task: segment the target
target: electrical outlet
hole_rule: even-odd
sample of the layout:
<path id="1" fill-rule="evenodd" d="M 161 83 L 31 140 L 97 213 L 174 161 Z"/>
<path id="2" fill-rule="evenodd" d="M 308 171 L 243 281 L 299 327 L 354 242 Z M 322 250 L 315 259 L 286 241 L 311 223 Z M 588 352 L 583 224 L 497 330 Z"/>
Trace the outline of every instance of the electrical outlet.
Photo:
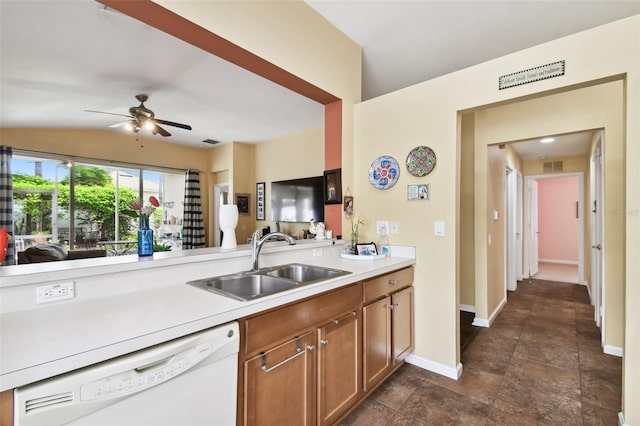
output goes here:
<path id="1" fill-rule="evenodd" d="M 376 224 L 376 231 L 377 235 L 387 235 L 389 232 L 389 222 L 387 221 L 377 221 Z"/>
<path id="2" fill-rule="evenodd" d="M 389 234 L 390 233 L 392 235 L 398 235 L 399 233 L 399 222 L 390 222 Z"/>
<path id="3" fill-rule="evenodd" d="M 69 281 L 45 286 L 37 287 L 36 290 L 36 303 L 39 304 L 52 302 L 66 299 L 70 299 L 74 297 L 74 281 Z"/>
<path id="4" fill-rule="evenodd" d="M 323 256 L 323 249 L 321 248 L 314 248 L 313 251 L 312 256 L 315 257 L 319 257 Z"/>

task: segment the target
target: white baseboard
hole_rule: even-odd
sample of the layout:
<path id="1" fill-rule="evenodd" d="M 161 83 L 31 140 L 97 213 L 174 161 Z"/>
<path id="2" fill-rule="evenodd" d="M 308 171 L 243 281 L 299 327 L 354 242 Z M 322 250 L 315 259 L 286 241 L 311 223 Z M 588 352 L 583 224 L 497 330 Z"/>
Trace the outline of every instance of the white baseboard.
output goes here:
<path id="1" fill-rule="evenodd" d="M 621 357 L 623 357 L 623 348 L 611 346 L 609 345 L 605 345 L 603 349 L 604 353 L 607 354 L 616 356 Z"/>
<path id="2" fill-rule="evenodd" d="M 577 265 L 579 264 L 578 261 L 567 260 L 547 259 L 538 259 L 539 262 L 550 263 L 558 264 Z"/>
<path id="3" fill-rule="evenodd" d="M 409 354 L 405 360 L 408 363 L 429 371 L 436 373 L 455 380 L 458 380 L 462 374 L 463 368 L 461 362 L 454 368 L 449 367 L 442 364 L 431 361 L 418 356 L 413 354 Z"/>
<path id="4" fill-rule="evenodd" d="M 459 310 L 462 311 L 471 313 L 475 313 L 475 306 L 468 305 L 464 304 L 460 304 L 459 306 Z"/>
<path id="5" fill-rule="evenodd" d="M 623 412 L 619 412 L 618 415 L 618 425 L 621 426 L 627 426 L 624 419 L 624 414 Z"/>
<path id="6" fill-rule="evenodd" d="M 489 319 L 482 319 L 475 317 L 473 323 L 471 324 L 475 326 L 486 327 L 490 327 L 493 322 L 498 315 L 501 311 L 507 302 L 506 299 L 503 299 L 490 316 Z"/>
<path id="7" fill-rule="evenodd" d="M 489 320 L 485 319 L 482 319 L 475 317 L 473 322 L 472 323 L 473 326 L 485 327 L 489 327 L 490 325 L 490 324 Z"/>

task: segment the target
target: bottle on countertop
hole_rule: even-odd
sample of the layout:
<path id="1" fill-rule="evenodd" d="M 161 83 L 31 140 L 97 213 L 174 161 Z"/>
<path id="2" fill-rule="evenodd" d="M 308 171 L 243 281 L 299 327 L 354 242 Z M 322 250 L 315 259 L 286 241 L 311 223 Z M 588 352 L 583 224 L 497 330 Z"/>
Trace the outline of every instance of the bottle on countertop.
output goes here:
<path id="1" fill-rule="evenodd" d="M 383 255 L 389 258 L 390 254 L 390 245 L 388 235 L 388 231 L 385 226 L 380 229 L 380 234 L 377 243 L 377 250 L 379 255 Z"/>

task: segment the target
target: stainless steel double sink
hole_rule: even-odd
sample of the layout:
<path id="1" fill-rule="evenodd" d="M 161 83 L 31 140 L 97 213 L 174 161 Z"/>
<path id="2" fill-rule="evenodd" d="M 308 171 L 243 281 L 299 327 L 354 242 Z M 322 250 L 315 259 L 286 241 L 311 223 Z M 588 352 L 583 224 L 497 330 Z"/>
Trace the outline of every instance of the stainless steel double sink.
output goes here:
<path id="1" fill-rule="evenodd" d="M 261 269 L 257 271 L 242 272 L 187 282 L 189 285 L 238 300 L 247 301 L 299 287 L 350 274 L 351 272 L 342 270 L 296 263 L 291 263 L 284 265 Z"/>

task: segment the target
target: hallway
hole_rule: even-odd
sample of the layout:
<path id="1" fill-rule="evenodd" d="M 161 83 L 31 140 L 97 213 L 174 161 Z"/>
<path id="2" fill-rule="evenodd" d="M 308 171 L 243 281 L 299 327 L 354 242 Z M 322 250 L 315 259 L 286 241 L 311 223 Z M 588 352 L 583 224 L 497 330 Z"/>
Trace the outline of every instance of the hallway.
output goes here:
<path id="1" fill-rule="evenodd" d="M 600 345 L 600 333 L 593 320 L 593 310 L 585 287 L 579 285 L 538 280 L 529 280 L 519 283 L 517 291 L 508 293 L 508 302 L 491 327 L 481 329 L 466 346 L 462 354 L 463 374 L 458 382 L 408 364 L 402 367 L 340 424 L 345 425 L 552 425 L 617 425 L 617 414 L 620 409 L 622 362 L 621 358 L 603 354 Z"/>

